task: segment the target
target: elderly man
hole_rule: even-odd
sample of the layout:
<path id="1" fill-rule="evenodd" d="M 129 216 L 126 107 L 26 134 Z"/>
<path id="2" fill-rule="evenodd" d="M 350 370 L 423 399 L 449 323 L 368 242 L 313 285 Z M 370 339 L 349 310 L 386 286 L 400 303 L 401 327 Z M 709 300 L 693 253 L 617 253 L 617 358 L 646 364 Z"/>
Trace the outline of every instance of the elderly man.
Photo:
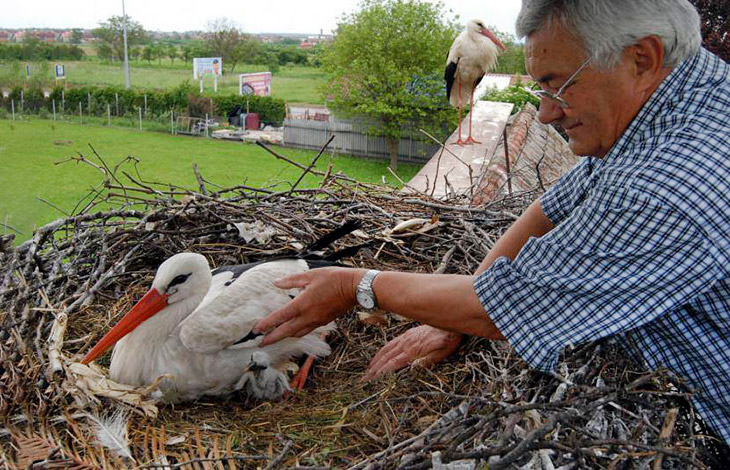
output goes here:
<path id="1" fill-rule="evenodd" d="M 526 59 L 528 71 L 541 88 L 540 121 L 558 123 L 567 131 L 573 152 L 586 157 L 528 209 L 497 242 L 474 276 L 412 274 L 351 269 L 320 269 L 279 281 L 279 287 L 305 289 L 293 301 L 257 324 L 257 329 L 268 332 L 266 344 L 288 336 L 300 336 L 346 312 L 359 302 L 363 307 L 379 307 L 426 323 L 386 345 L 371 362 L 367 377 L 404 366 L 415 360 L 434 362 L 456 351 L 461 333 L 507 340 L 520 356 L 539 371 L 553 370 L 564 346 L 616 335 L 636 358 L 649 367 L 668 367 L 695 386 L 694 404 L 703 418 L 726 442 L 730 442 L 730 66 L 700 47 L 699 16 L 687 0 L 525 0 L 517 22 L 517 33 L 526 39 Z"/>

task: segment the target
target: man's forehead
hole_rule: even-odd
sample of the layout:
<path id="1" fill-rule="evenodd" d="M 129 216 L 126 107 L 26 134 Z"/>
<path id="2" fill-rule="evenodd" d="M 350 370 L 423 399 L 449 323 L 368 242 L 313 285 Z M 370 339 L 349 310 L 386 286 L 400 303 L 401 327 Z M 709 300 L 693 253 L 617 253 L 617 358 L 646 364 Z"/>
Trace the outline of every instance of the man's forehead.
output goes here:
<path id="1" fill-rule="evenodd" d="M 543 83 L 562 75 L 569 74 L 581 62 L 582 50 L 577 40 L 558 26 L 544 27 L 527 37 L 525 48 L 525 60 L 528 73 L 538 82 Z"/>

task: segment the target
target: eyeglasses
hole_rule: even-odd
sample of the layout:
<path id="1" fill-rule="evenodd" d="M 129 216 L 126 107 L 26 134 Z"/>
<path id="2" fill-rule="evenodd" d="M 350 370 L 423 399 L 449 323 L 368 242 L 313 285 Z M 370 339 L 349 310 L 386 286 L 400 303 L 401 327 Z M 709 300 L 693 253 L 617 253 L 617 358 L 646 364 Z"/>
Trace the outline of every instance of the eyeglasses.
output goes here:
<path id="1" fill-rule="evenodd" d="M 591 60 L 590 58 L 585 61 L 582 64 L 566 81 L 558 90 L 555 94 L 549 92 L 545 90 L 534 90 L 528 87 L 523 88 L 538 99 L 547 98 L 551 99 L 557 102 L 561 109 L 565 109 L 569 107 L 569 105 L 561 96 L 565 89 L 573 83 L 578 76 L 587 66 Z"/>

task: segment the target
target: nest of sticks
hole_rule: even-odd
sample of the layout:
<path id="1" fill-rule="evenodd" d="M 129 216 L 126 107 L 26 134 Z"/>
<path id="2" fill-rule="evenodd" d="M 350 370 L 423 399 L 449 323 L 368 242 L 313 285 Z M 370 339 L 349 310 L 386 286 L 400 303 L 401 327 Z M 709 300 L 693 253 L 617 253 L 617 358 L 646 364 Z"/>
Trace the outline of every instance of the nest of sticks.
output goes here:
<path id="1" fill-rule="evenodd" d="M 108 354 L 99 367 L 82 367 L 77 361 L 148 287 L 158 265 L 172 254 L 186 250 L 205 254 L 212 266 L 243 263 L 292 253 L 347 220 L 359 220 L 363 228 L 338 242 L 338 248 L 367 242 L 371 245 L 347 261 L 354 266 L 421 272 L 472 273 L 500 235 L 537 196 L 537 190 L 505 197 L 478 208 L 469 208 L 461 200 L 436 201 L 425 195 L 405 194 L 383 186 L 360 184 L 342 175 L 302 167 L 302 175 L 319 182 L 306 190 L 294 185 L 265 188 L 246 187 L 216 188 L 194 169 L 200 186 L 197 191 L 142 180 L 133 158 L 112 169 L 98 156 L 88 159 L 80 155 L 75 160 L 98 167 L 103 181 L 81 202 L 73 215 L 37 229 L 32 239 L 15 248 L 6 238 L 0 248 L 0 458 L 5 468 L 156 468 L 163 469 L 294 468 L 411 469 L 434 468 L 706 468 L 713 460 L 689 402 L 690 392 L 682 381 L 667 371 L 644 372 L 608 341 L 566 349 L 556 374 L 548 375 L 531 370 L 506 344 L 472 337 L 455 357 L 430 369 L 415 367 L 366 383 L 359 380 L 370 359 L 383 344 L 414 325 L 400 317 L 349 315 L 338 321 L 338 331 L 329 338 L 334 353 L 317 363 L 305 390 L 279 403 L 253 403 L 240 396 L 163 406 L 155 403 L 149 391 L 112 383 L 104 373 Z M 101 435 L 109 427 L 115 437 L 110 445 Z"/>

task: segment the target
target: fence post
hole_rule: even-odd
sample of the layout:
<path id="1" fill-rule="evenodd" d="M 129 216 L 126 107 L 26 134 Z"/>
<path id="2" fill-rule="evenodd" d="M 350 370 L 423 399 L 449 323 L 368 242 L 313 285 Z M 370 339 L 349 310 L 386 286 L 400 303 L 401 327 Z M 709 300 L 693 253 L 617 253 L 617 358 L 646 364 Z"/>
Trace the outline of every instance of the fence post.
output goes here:
<path id="1" fill-rule="evenodd" d="M 174 122 L 174 108 L 171 108 L 171 114 L 170 112 L 171 120 L 171 134 L 175 135 Z"/>
<path id="2" fill-rule="evenodd" d="M 140 107 L 138 107 L 139 121 L 139 129 L 141 132 L 142 128 L 142 108 Z"/>
<path id="3" fill-rule="evenodd" d="M 111 117 L 110 108 L 110 104 L 107 103 L 107 109 L 108 125 L 110 128 L 111 124 Z"/>
<path id="4" fill-rule="evenodd" d="M 61 102 L 62 108 L 62 113 L 65 113 L 65 90 L 62 90 L 62 104 Z"/>
<path id="5" fill-rule="evenodd" d="M 79 103 L 79 110 L 80 124 L 83 124 L 82 109 L 82 105 L 80 100 Z"/>
<path id="6" fill-rule="evenodd" d="M 208 115 L 206 112 L 205 117 L 205 124 L 204 122 L 205 130 L 205 136 L 208 137 Z"/>
<path id="7" fill-rule="evenodd" d="M 24 103 L 24 94 L 23 90 L 21 90 L 20 95 L 20 108 L 19 113 L 21 114 L 23 113 Z"/>
<path id="8" fill-rule="evenodd" d="M 147 96 L 145 93 L 144 98 L 144 115 L 146 116 L 148 111 L 147 100 Z"/>
<path id="9" fill-rule="evenodd" d="M 87 112 L 90 116 L 91 114 L 91 96 L 90 92 L 87 92 Z"/>
<path id="10" fill-rule="evenodd" d="M 56 120 L 56 108 L 55 99 L 52 100 L 53 119 L 55 122 Z"/>
<path id="11" fill-rule="evenodd" d="M 15 111 L 14 100 L 15 99 L 11 100 L 11 106 L 12 116 L 12 120 L 15 121 Z"/>
<path id="12" fill-rule="evenodd" d="M 115 93 L 116 109 L 116 115 L 119 116 L 119 102 L 118 93 Z"/>

